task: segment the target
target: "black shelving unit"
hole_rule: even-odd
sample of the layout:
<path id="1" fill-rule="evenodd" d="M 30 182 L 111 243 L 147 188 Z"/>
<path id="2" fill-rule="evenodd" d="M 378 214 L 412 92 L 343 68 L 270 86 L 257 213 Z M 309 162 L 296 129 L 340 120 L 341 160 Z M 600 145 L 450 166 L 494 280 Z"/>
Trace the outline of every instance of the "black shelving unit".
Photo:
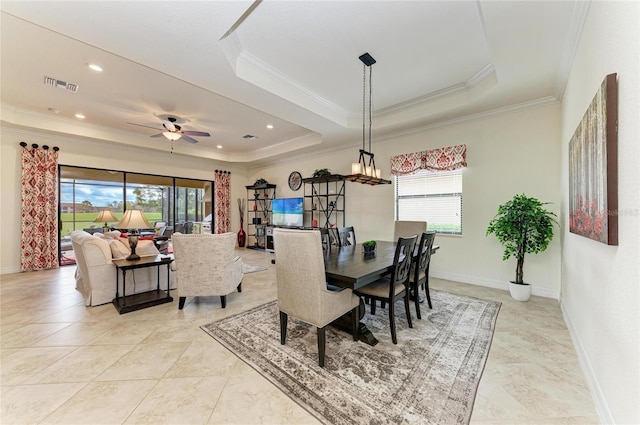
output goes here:
<path id="1" fill-rule="evenodd" d="M 314 228 L 325 228 L 337 233 L 337 228 L 345 226 L 345 176 L 337 174 L 332 174 L 327 176 L 306 178 L 303 179 L 304 187 L 304 204 L 305 222 Z"/>
<path id="2" fill-rule="evenodd" d="M 247 247 L 253 249 L 265 249 L 266 245 L 266 227 L 271 223 L 272 211 L 271 204 L 276 195 L 276 184 L 266 184 L 246 186 L 247 192 Z"/>

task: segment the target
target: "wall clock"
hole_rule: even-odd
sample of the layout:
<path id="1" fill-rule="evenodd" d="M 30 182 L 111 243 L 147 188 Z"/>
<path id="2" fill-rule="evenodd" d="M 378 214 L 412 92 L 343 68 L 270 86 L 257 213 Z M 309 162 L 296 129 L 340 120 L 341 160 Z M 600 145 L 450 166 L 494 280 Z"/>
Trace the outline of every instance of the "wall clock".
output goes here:
<path id="1" fill-rule="evenodd" d="M 296 171 L 293 171 L 289 176 L 288 180 L 288 184 L 291 190 L 296 191 L 300 189 L 302 182 L 302 178 L 300 173 Z"/>

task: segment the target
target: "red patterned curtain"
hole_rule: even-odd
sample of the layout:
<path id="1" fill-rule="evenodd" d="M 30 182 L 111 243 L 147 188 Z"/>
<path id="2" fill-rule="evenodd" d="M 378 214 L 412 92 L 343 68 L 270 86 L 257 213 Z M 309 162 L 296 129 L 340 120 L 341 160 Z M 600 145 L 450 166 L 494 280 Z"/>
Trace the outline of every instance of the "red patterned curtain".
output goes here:
<path id="1" fill-rule="evenodd" d="M 230 172 L 215 170 L 214 182 L 215 196 L 214 200 L 215 210 L 215 233 L 224 233 L 230 231 L 230 218 L 231 214 L 230 203 Z"/>
<path id="2" fill-rule="evenodd" d="M 58 148 L 49 149 L 46 145 L 39 149 L 35 144 L 28 148 L 26 143 L 22 141 L 22 218 L 21 271 L 31 271 L 55 268 L 59 266 L 57 253 L 58 241 L 57 211 L 58 205 L 58 192 L 57 188 L 58 168 Z"/>
<path id="3" fill-rule="evenodd" d="M 391 158 L 391 175 L 408 175 L 420 170 L 427 170 L 435 172 L 442 171 L 451 171 L 468 166 L 466 165 L 466 145 L 459 145 L 448 147 L 405 154 L 398 155 Z"/>

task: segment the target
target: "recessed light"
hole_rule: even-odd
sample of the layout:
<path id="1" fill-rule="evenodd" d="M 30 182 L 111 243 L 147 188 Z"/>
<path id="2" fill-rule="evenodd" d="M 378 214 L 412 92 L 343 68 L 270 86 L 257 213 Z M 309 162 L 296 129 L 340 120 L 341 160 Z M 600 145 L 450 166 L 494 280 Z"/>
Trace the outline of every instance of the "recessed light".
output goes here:
<path id="1" fill-rule="evenodd" d="M 89 68 L 94 71 L 98 72 L 102 72 L 104 70 L 99 65 L 93 64 L 89 64 Z"/>
<path id="2" fill-rule="evenodd" d="M 271 124 L 267 124 L 266 127 L 268 129 L 272 129 L 275 127 Z"/>
<path id="3" fill-rule="evenodd" d="M 76 116 L 75 117 L 79 119 L 83 119 L 87 118 L 82 114 L 78 113 L 74 115 Z"/>
<path id="4" fill-rule="evenodd" d="M 219 149 L 222 149 L 224 147 L 221 145 L 217 145 L 218 150 Z"/>

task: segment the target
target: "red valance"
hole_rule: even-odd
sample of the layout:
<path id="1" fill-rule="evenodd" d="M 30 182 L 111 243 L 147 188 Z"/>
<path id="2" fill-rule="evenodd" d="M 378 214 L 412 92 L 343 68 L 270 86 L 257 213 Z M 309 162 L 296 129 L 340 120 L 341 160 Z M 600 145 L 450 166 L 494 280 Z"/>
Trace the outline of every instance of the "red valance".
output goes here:
<path id="1" fill-rule="evenodd" d="M 451 171 L 468 166 L 466 165 L 466 145 L 459 145 L 393 156 L 391 159 L 391 175 L 409 175 L 419 170 L 427 170 L 435 172 L 442 171 Z"/>

